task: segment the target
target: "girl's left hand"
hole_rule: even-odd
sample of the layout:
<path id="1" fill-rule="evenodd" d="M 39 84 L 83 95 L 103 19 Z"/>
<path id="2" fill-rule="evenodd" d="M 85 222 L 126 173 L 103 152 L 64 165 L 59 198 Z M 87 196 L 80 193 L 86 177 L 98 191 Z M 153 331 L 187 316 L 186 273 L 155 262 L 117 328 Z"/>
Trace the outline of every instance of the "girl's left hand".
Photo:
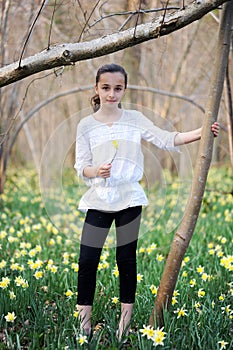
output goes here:
<path id="1" fill-rule="evenodd" d="M 217 137 L 219 134 L 220 126 L 218 122 L 214 122 L 211 126 L 211 130 L 214 135 L 214 137 Z"/>

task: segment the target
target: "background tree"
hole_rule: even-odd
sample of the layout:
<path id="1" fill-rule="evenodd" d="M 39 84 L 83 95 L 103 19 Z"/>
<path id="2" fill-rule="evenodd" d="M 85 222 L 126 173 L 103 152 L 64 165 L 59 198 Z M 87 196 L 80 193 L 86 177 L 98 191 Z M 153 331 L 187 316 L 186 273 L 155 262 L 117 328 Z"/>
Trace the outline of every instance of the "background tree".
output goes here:
<path id="1" fill-rule="evenodd" d="M 127 53 L 133 48 L 140 51 L 138 84 L 169 91 L 172 73 L 178 70 L 180 54 L 185 40 L 190 41 L 194 22 L 222 4 L 224 0 L 207 1 L 200 4 L 190 4 L 187 8 L 179 10 L 176 2 L 168 4 L 164 18 L 164 5 L 157 1 L 135 1 L 130 3 L 126 1 L 81 1 L 56 2 L 27 0 L 23 2 L 7 0 L 2 2 L 1 23 L 1 59 L 0 80 L 2 88 L 0 101 L 1 107 L 0 173 L 0 192 L 3 192 L 9 147 L 19 122 L 35 105 L 52 95 L 88 83 L 93 84 L 93 71 L 102 63 L 114 61 L 126 63 L 126 57 L 134 56 Z M 89 107 L 89 93 L 82 93 L 82 98 L 74 95 L 65 97 L 60 101 L 49 105 L 27 124 L 26 137 L 22 132 L 13 151 L 13 162 L 27 162 L 32 160 L 31 152 L 39 164 L 43 149 L 51 133 L 60 122 L 77 111 Z M 194 66 L 201 68 L 187 78 L 178 79 L 177 89 L 181 94 L 193 97 L 202 104 L 212 67 L 214 33 L 216 25 L 209 15 L 201 20 L 191 54 L 186 57 L 186 62 L 183 66 Z M 170 119 L 178 124 L 182 123 L 187 112 L 190 117 L 188 125 L 199 126 L 201 122 L 201 115 L 197 116 L 196 110 L 189 109 L 182 103 L 177 103 L 170 111 Z M 151 94 L 139 93 L 137 100 L 146 105 L 152 111 L 156 110 L 161 115 L 166 97 L 156 98 Z M 219 156 L 224 160 L 228 153 L 224 143 Z M 154 38 L 158 39 L 153 46 L 148 42 Z M 188 28 L 177 31 L 188 24 Z M 33 80 L 29 77 L 38 73 Z M 179 35 L 185 31 L 187 30 L 187 35 Z M 131 80 L 134 75 L 133 70 L 130 75 Z M 130 96 L 126 102 L 132 103 Z M 182 129 L 188 127 L 184 122 Z M 136 20 L 140 13 L 140 21 Z M 190 147 L 191 154 L 195 151 Z M 40 9 L 40 15 L 35 22 Z M 203 32 L 206 38 L 203 42 Z M 208 25 L 208 31 L 204 29 Z M 74 65 L 75 60 L 78 64 Z"/>

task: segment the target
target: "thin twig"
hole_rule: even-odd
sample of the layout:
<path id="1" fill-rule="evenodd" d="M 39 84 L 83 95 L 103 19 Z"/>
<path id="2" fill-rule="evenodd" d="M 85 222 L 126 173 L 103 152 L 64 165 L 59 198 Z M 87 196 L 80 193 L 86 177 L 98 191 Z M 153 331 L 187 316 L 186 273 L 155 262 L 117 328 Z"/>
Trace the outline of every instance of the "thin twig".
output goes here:
<path id="1" fill-rule="evenodd" d="M 55 13 L 56 9 L 56 0 L 55 0 L 53 10 L 51 21 L 49 31 L 48 41 L 48 45 L 47 50 L 51 49 L 50 48 L 51 38 L 52 29 L 54 18 Z"/>
<path id="2" fill-rule="evenodd" d="M 107 4 L 109 0 L 104 1 L 101 5 L 100 3 L 99 12 L 101 18 L 102 16 L 103 7 L 106 5 L 104 4 Z"/>
<path id="3" fill-rule="evenodd" d="M 126 11 L 122 12 L 113 13 L 103 16 L 102 17 L 91 24 L 90 23 L 89 28 L 93 27 L 94 26 L 103 20 L 108 18 L 118 16 L 131 15 L 130 18 L 133 16 L 138 14 L 138 13 L 142 14 L 153 13 L 164 11 L 165 11 L 165 8 L 163 7 L 161 8 L 159 8 L 147 10 Z M 179 7 L 172 6 L 166 8 L 167 12 L 169 10 L 178 10 L 181 8 Z"/>
<path id="4" fill-rule="evenodd" d="M 141 0 L 139 0 L 139 7 L 136 20 L 134 31 L 133 37 L 135 38 L 136 36 L 136 29 L 138 24 L 140 12 L 141 10 Z"/>
<path id="5" fill-rule="evenodd" d="M 160 35 L 163 24 L 164 24 L 165 18 L 167 11 L 169 0 L 166 1 L 164 12 L 163 15 L 161 22 L 161 24 L 159 30 L 159 35 Z"/>
<path id="6" fill-rule="evenodd" d="M 21 52 L 19 60 L 19 68 L 21 67 L 21 63 L 23 56 L 24 53 L 28 42 L 33 30 L 36 23 L 42 11 L 44 6 L 47 1 L 48 0 L 43 0 L 39 10 L 29 30 L 29 32 L 23 46 L 22 52 Z"/>
<path id="7" fill-rule="evenodd" d="M 131 19 L 134 15 L 135 14 L 130 14 L 129 16 L 123 23 L 118 30 L 121 31 Z"/>
<path id="8" fill-rule="evenodd" d="M 157 93 L 161 95 L 177 98 L 188 102 L 192 104 L 198 108 L 203 112 L 201 113 L 205 113 L 205 111 L 204 107 L 195 102 L 192 98 L 182 95 L 172 92 L 170 92 L 158 89 L 151 87 L 147 87 L 135 85 L 129 85 L 130 88 L 135 90 L 144 91 L 148 92 Z"/>
<path id="9" fill-rule="evenodd" d="M 83 34 L 88 24 L 88 22 L 90 19 L 93 13 L 100 2 L 102 0 L 98 0 L 92 10 L 86 21 L 82 30 L 79 36 L 78 41 L 78 42 L 80 41 Z"/>
<path id="10" fill-rule="evenodd" d="M 20 106 L 18 112 L 16 112 L 15 116 L 12 117 L 8 126 L 7 130 L 2 134 L 0 136 L 2 136 L 2 139 L 0 141 L 0 147 L 3 144 L 9 132 L 13 125 L 13 124 L 17 118 L 21 111 L 25 102 L 28 92 L 29 89 L 33 82 L 36 82 L 34 81 L 39 80 L 47 77 L 55 73 L 55 75 L 56 75 L 55 71 L 54 71 L 40 77 L 34 79 L 27 85 L 25 93 Z"/>
<path id="11" fill-rule="evenodd" d="M 224 191 L 212 188 L 206 188 L 205 191 L 210 192 L 217 193 L 217 194 L 232 195 L 233 197 L 233 188 L 232 190 L 228 192 L 229 191 Z"/>
<path id="12" fill-rule="evenodd" d="M 82 7 L 81 2 L 78 0 L 77 0 L 79 7 L 80 8 L 83 15 L 85 22 L 86 20 L 86 10 L 85 13 Z"/>

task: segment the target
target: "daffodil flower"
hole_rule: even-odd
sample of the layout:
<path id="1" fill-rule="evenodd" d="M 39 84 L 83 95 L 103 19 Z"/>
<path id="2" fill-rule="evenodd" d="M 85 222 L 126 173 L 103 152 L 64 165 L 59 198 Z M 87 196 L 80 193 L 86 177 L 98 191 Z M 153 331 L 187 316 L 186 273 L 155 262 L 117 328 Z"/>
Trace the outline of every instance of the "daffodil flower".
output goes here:
<path id="1" fill-rule="evenodd" d="M 9 322 L 13 323 L 17 316 L 16 317 L 14 312 L 10 313 L 12 312 L 8 312 L 8 313 L 5 317 L 6 321 Z"/>
<path id="2" fill-rule="evenodd" d="M 166 333 L 163 330 L 163 328 L 159 329 L 158 327 L 155 331 L 154 335 L 152 339 L 154 342 L 154 346 L 160 345 L 164 346 L 164 342 L 163 342 L 166 337 Z"/>
<path id="3" fill-rule="evenodd" d="M 80 334 L 78 339 L 78 343 L 82 346 L 83 344 L 88 343 L 87 336 L 85 335 Z"/>
<path id="4" fill-rule="evenodd" d="M 111 301 L 112 299 L 112 303 L 117 304 L 119 302 L 119 298 L 117 297 L 112 297 Z"/>
<path id="5" fill-rule="evenodd" d="M 218 344 L 220 344 L 220 350 L 226 349 L 226 346 L 229 344 L 223 340 L 219 341 Z"/>
<path id="6" fill-rule="evenodd" d="M 115 152 L 113 157 L 111 161 L 110 160 L 110 164 L 113 162 L 116 156 L 118 148 L 119 148 L 119 145 L 117 140 L 112 140 L 112 144 L 114 148 Z"/>

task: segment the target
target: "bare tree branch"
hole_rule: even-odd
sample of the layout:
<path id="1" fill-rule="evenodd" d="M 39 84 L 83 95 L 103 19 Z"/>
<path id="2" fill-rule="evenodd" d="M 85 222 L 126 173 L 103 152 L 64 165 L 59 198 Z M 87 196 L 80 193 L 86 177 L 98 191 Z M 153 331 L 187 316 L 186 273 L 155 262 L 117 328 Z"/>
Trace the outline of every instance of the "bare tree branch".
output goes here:
<path id="1" fill-rule="evenodd" d="M 83 15 L 85 22 L 86 20 L 86 11 L 84 12 L 81 2 L 78 0 L 77 0 L 79 7 Z"/>
<path id="2" fill-rule="evenodd" d="M 25 123 L 30 119 L 41 109 L 58 98 L 67 96 L 68 95 L 93 89 L 93 85 L 88 85 L 81 88 L 76 88 L 66 91 L 57 94 L 43 101 L 36 106 L 27 113 L 17 127 L 11 140 L 9 147 L 8 155 L 10 155 L 13 146 L 16 140 L 18 135 L 22 128 Z M 190 103 L 192 104 L 199 109 L 204 113 L 205 113 L 205 111 L 203 107 L 195 102 L 194 100 L 186 96 L 181 95 L 170 92 L 157 89 L 150 87 L 146 87 L 135 85 L 128 85 L 127 89 L 131 89 L 133 90 L 149 92 L 180 99 Z M 20 113 L 22 109 L 22 105 L 21 107 L 18 113 Z"/>
<path id="3" fill-rule="evenodd" d="M 125 26 L 132 17 L 139 14 L 143 14 L 161 12 L 165 10 L 164 6 L 163 8 L 147 9 L 149 10 L 143 9 L 144 10 L 140 9 L 135 11 L 126 11 L 115 13 L 108 14 L 104 16 L 103 16 L 89 25 L 89 29 L 90 28 L 94 26 L 105 19 L 112 17 L 129 15 L 125 21 L 121 26 L 121 29 Z M 167 10 L 178 10 L 181 8 L 176 6 L 170 6 L 172 7 L 168 7 Z"/>
<path id="4" fill-rule="evenodd" d="M 4 143 L 9 134 L 9 133 L 12 128 L 14 123 L 18 116 L 21 112 L 27 96 L 28 91 L 32 83 L 36 81 L 36 80 L 43 79 L 54 73 L 54 72 L 50 73 L 49 73 L 41 77 L 33 79 L 28 85 L 26 89 L 26 91 L 21 104 L 17 113 L 12 117 L 10 118 L 9 116 L 6 120 L 6 124 L 7 123 L 4 129 L 5 130 L 4 133 L 0 134 L 1 139 L 0 140 L 0 146 Z M 13 100 L 16 98 L 14 98 L 15 94 L 13 92 L 11 95 Z M 14 85 L 13 89 L 17 88 L 16 87 L 16 85 Z M 9 115 L 11 115 L 11 112 L 9 112 Z M 56 76 L 56 73 L 55 74 Z M 10 104 L 11 106 L 11 103 Z"/>
<path id="5" fill-rule="evenodd" d="M 21 68 L 21 63 L 23 56 L 24 53 L 28 42 L 33 30 L 36 23 L 44 7 L 44 6 L 48 0 L 43 0 L 39 10 L 29 30 L 29 32 L 26 39 L 22 49 L 22 51 L 20 55 L 19 61 L 18 68 Z"/>
<path id="6" fill-rule="evenodd" d="M 169 0 L 166 0 L 166 2 L 163 15 L 162 16 L 161 24 L 160 29 L 160 33 L 164 22 L 167 11 Z"/>
<path id="7" fill-rule="evenodd" d="M 135 85 L 129 85 L 128 87 L 132 89 L 137 90 L 149 92 L 156 93 L 162 95 L 180 99 L 190 103 L 194 105 L 196 107 L 201 110 L 202 113 L 205 113 L 205 109 L 199 104 L 195 102 L 192 98 L 182 95 L 178 94 L 168 91 L 166 91 L 150 87 L 146 87 Z"/>
<path id="8" fill-rule="evenodd" d="M 50 43 L 52 30 L 54 18 L 55 13 L 56 9 L 56 1 L 58 0 L 55 0 L 53 9 L 52 16 L 50 24 L 49 32 L 48 43 L 47 50 L 51 49 L 50 48 Z"/>
<path id="9" fill-rule="evenodd" d="M 83 34 L 87 25 L 88 25 L 88 21 L 89 21 L 93 13 L 98 5 L 100 1 L 101 0 L 98 0 L 92 10 L 90 14 L 86 20 L 86 21 L 82 30 L 79 36 L 78 41 L 78 42 L 80 41 Z"/>
<path id="10" fill-rule="evenodd" d="M 103 37 L 86 42 L 78 43 L 69 43 L 51 47 L 49 51 L 48 50 L 40 52 L 35 55 L 24 59 L 20 65 L 16 62 L 0 69 L 0 87 L 2 87 L 44 70 L 61 66 L 72 65 L 78 61 L 85 60 L 102 56 L 124 49 L 161 36 L 167 35 L 186 26 L 191 23 L 201 18 L 208 13 L 228 0 L 207 0 L 199 4 L 193 3 L 183 10 L 179 10 L 172 14 L 166 16 L 162 27 L 160 31 L 161 24 L 159 19 L 148 23 L 137 26 L 137 34 L 134 38 L 134 28 L 129 29 L 118 33 L 114 33 Z"/>
<path id="11" fill-rule="evenodd" d="M 139 8 L 137 12 L 137 16 L 135 26 L 134 33 L 134 37 L 136 37 L 136 31 L 139 19 L 141 8 L 141 0 L 139 0 Z"/>

